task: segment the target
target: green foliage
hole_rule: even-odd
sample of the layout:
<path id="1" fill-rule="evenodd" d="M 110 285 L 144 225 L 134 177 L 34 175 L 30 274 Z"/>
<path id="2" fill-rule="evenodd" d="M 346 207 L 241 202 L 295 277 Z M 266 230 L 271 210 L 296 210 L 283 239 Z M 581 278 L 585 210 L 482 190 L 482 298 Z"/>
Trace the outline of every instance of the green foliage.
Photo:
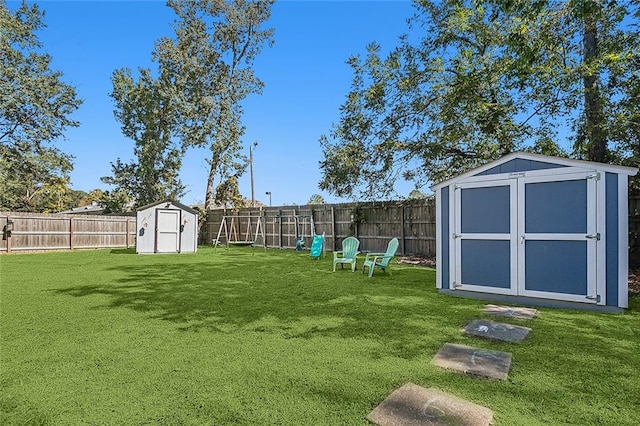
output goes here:
<path id="1" fill-rule="evenodd" d="M 160 72 L 175 89 L 177 122 L 176 131 L 184 147 L 207 147 L 211 150 L 210 166 L 205 197 L 205 208 L 215 207 L 216 192 L 215 179 L 226 180 L 241 173 L 246 167 L 246 160 L 239 154 L 242 148 L 241 138 L 245 130 L 241 122 L 243 111 L 241 103 L 249 94 L 261 92 L 263 85 L 252 70 L 253 61 L 265 43 L 271 43 L 274 30 L 261 28 L 270 17 L 272 1 L 235 0 L 224 2 L 213 0 L 203 0 L 192 2 L 168 1 L 178 17 L 174 25 L 176 37 L 160 39 L 156 44 L 154 58 L 158 63 Z M 245 160 L 245 164 L 239 163 L 238 160 Z"/>
<path id="2" fill-rule="evenodd" d="M 395 389 L 408 382 L 444 390 L 493 410 L 495 425 L 639 425 L 637 367 L 640 363 L 637 341 L 640 299 L 631 297 L 631 309 L 619 315 L 542 308 L 539 318 L 525 322 L 503 317 L 502 322 L 532 327 L 532 335 L 518 345 L 485 340 L 463 335 L 459 329 L 474 319 L 496 319 L 481 314 L 485 301 L 450 297 L 436 293 L 434 270 L 394 263 L 391 274 L 377 274 L 372 280 L 357 272 L 331 272 L 331 256 L 311 260 L 306 252 L 233 248 L 215 249 L 201 246 L 196 254 L 136 256 L 133 250 L 104 250 L 0 256 L 2 307 L 0 314 L 0 348 L 2 391 L 0 395 L 0 424 L 84 424 L 333 425 L 367 425 L 366 415 Z M 507 381 L 488 381 L 444 370 L 429 362 L 446 341 L 513 353 L 513 364 Z"/>
<path id="3" fill-rule="evenodd" d="M 226 208 L 230 208 L 236 211 L 249 205 L 239 191 L 238 178 L 237 176 L 231 176 L 219 184 L 216 189 L 215 198 L 215 205 Z"/>
<path id="4" fill-rule="evenodd" d="M 111 207 L 115 208 L 123 202 L 139 207 L 168 197 L 176 199 L 184 195 L 185 189 L 178 176 L 182 162 L 184 150 L 175 139 L 177 120 L 176 88 L 162 75 L 154 80 L 149 69 L 139 69 L 139 79 L 135 81 L 129 69 L 115 70 L 112 77 L 113 89 L 111 96 L 115 102 L 116 109 L 114 113 L 117 120 L 121 123 L 123 134 L 135 142 L 134 153 L 138 159 L 129 163 L 124 163 L 119 159 L 111 165 L 113 175 L 101 178 L 103 182 L 115 186 L 114 190 L 107 198 Z"/>
<path id="5" fill-rule="evenodd" d="M 0 0 L 0 67 L 0 145 L 30 144 L 36 146 L 43 142 L 50 142 L 62 136 L 68 126 L 76 127 L 80 124 L 69 117 L 82 103 L 76 96 L 75 89 L 62 81 L 62 73 L 50 69 L 51 58 L 48 54 L 40 52 L 41 45 L 34 33 L 44 27 L 43 14 L 37 5 L 29 6 L 25 0 L 14 13 L 8 10 L 4 0 Z"/>
<path id="6" fill-rule="evenodd" d="M 352 86 L 341 109 L 340 122 L 319 139 L 325 156 L 320 165 L 323 175 L 319 187 L 340 196 L 358 195 L 367 198 L 389 194 L 398 178 L 415 181 L 417 187 L 446 179 L 514 151 L 523 150 L 544 154 L 567 156 L 566 147 L 575 145 L 575 157 L 596 160 L 610 157 L 602 154 L 602 142 L 610 141 L 613 152 L 628 141 L 620 123 L 613 117 L 634 115 L 633 92 L 638 80 L 638 31 L 623 20 L 639 8 L 637 3 L 612 2 L 596 7 L 595 2 L 453 1 L 421 1 L 416 3 L 416 13 L 410 23 L 410 32 L 400 38 L 399 45 L 384 56 L 378 44 L 371 42 L 364 57 L 354 56 L 347 60 L 354 72 Z M 599 43 L 586 61 L 583 55 L 584 35 L 595 30 L 588 22 L 594 22 Z"/>
<path id="7" fill-rule="evenodd" d="M 416 188 L 417 189 L 412 190 L 409 195 L 408 198 L 414 200 L 428 199 L 427 198 L 429 197 L 425 193 Z"/>
<path id="8" fill-rule="evenodd" d="M 309 205 L 320 204 L 324 204 L 325 202 L 324 198 L 319 194 L 313 194 L 307 203 Z"/>
<path id="9" fill-rule="evenodd" d="M 88 192 L 90 193 L 85 193 L 82 191 L 75 191 L 82 193 L 82 197 L 81 197 L 76 205 L 81 206 L 88 205 L 95 202 L 99 202 L 105 192 L 101 189 L 94 189 Z"/>
<path id="10" fill-rule="evenodd" d="M 76 97 L 75 88 L 62 82 L 62 73 L 49 68 L 52 60 L 48 54 L 40 52 L 42 47 L 35 33 L 44 27 L 43 14 L 37 5 L 29 6 L 24 0 L 13 13 L 8 9 L 4 0 L 0 1 L 0 208 L 15 211 L 56 212 L 70 207 L 72 203 L 71 192 L 69 188 L 69 173 L 72 169 L 72 157 L 55 148 L 41 145 L 62 137 L 67 127 L 76 127 L 80 123 L 69 118 L 82 102 Z"/>
<path id="11" fill-rule="evenodd" d="M 124 189 L 117 189 L 110 191 L 104 191 L 99 200 L 100 205 L 104 208 L 104 213 L 121 213 L 133 211 L 134 207 L 134 202 L 131 196 Z"/>
<path id="12" fill-rule="evenodd" d="M 17 142 L 10 146 L 0 145 L 0 210 L 34 212 L 58 212 L 74 206 L 75 199 L 69 187 L 70 178 L 69 174 L 72 169 L 71 157 L 62 153 L 54 148 L 34 145 L 27 143 Z"/>

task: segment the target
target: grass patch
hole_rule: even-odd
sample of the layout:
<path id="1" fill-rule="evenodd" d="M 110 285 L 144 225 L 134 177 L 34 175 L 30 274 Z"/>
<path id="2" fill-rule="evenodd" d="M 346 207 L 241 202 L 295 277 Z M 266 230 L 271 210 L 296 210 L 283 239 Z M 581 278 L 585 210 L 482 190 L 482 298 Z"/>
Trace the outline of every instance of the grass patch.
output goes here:
<path id="1" fill-rule="evenodd" d="M 372 280 L 346 269 L 332 274 L 330 257 L 310 261 L 308 253 L 243 248 L 217 249 L 202 246 L 196 254 L 140 256 L 127 249 L 0 256 L 0 424 L 109 424 L 367 425 L 366 415 L 396 388 L 407 382 L 444 390 L 494 410 L 497 425 L 527 424 L 640 425 L 638 405 L 640 353 L 640 299 L 631 299 L 632 308 L 620 315 L 546 309 L 533 321 L 502 320 L 532 327 L 532 334 L 520 345 L 487 341 L 461 334 L 460 328 L 474 319 L 491 318 L 481 313 L 484 301 L 456 298 L 437 294 L 433 269 L 393 264 L 390 275 L 376 272 Z M 513 364 L 508 380 L 497 382 L 463 376 L 429 364 L 438 349 L 447 341 L 513 353 Z"/>

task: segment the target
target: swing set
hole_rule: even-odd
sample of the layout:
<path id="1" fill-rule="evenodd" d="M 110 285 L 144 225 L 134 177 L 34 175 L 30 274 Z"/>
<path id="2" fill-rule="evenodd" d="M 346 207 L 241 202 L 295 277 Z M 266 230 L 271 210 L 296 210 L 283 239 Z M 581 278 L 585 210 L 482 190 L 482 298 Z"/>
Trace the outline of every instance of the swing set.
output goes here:
<path id="1" fill-rule="evenodd" d="M 246 246 L 250 246 L 254 247 L 260 235 L 262 238 L 263 246 L 266 242 L 263 222 L 265 216 L 237 215 L 223 215 L 216 238 L 213 241 L 214 248 L 223 243 L 229 248 L 229 245 Z M 220 240 L 224 237 L 224 243 Z"/>
<path id="2" fill-rule="evenodd" d="M 240 246 L 248 246 L 255 247 L 261 236 L 261 244 L 266 248 L 267 246 L 265 233 L 266 221 L 266 217 L 263 213 L 259 215 L 223 215 L 216 238 L 212 241 L 215 248 L 216 247 L 224 244 L 227 248 L 231 245 Z M 274 235 L 276 218 L 280 224 L 280 248 L 284 248 L 282 245 L 282 230 L 283 220 L 287 220 L 287 227 L 290 224 L 294 226 L 295 234 L 295 245 L 296 250 L 300 250 L 311 249 L 311 258 L 318 258 L 324 251 L 324 233 L 321 235 L 315 235 L 315 223 L 312 215 L 282 215 L 274 216 Z"/>
<path id="3" fill-rule="evenodd" d="M 314 220 L 312 215 L 288 214 L 279 214 L 272 216 L 265 216 L 265 225 L 270 234 L 274 239 L 272 247 L 278 247 L 281 249 L 290 248 L 294 248 L 298 251 L 308 249 L 313 237 L 315 228 Z"/>

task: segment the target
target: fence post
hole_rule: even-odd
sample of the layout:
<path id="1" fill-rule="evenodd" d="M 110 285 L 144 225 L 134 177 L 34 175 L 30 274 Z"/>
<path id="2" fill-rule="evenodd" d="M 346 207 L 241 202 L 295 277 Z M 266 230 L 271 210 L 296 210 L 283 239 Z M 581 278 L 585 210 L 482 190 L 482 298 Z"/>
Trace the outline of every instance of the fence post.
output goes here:
<path id="1" fill-rule="evenodd" d="M 9 234 L 7 234 L 7 240 L 6 247 L 7 253 L 11 253 L 11 246 L 12 236 Z M 6 224 L 8 224 L 11 220 L 10 216 L 7 216 Z"/>
<path id="2" fill-rule="evenodd" d="M 336 250 L 336 236 L 335 217 L 335 213 L 334 208 L 335 207 L 331 206 L 330 214 L 331 220 L 331 230 L 333 242 L 332 252 Z"/>
<path id="3" fill-rule="evenodd" d="M 279 248 L 281 249 L 283 248 L 282 241 L 282 214 L 281 209 L 278 209 L 279 230 Z"/>
<path id="4" fill-rule="evenodd" d="M 127 250 L 129 247 L 129 230 L 130 232 L 129 224 L 129 220 L 127 217 L 126 221 L 125 232 L 126 230 L 125 242 L 125 246 Z"/>
<path id="5" fill-rule="evenodd" d="M 73 229 L 73 219 L 71 216 L 69 219 L 69 242 L 70 250 L 72 250 L 74 249 L 73 238 L 74 240 Z"/>
<path id="6" fill-rule="evenodd" d="M 405 227 L 405 206 L 406 205 L 402 204 L 401 209 L 401 230 L 402 250 L 402 254 L 405 255 L 406 253 L 406 248 Z"/>

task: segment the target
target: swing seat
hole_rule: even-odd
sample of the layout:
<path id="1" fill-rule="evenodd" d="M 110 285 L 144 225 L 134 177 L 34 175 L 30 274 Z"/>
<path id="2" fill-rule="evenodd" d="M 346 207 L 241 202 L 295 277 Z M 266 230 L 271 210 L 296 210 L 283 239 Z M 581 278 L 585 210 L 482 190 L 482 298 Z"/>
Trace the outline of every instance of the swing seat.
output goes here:
<path id="1" fill-rule="evenodd" d="M 253 241 L 229 241 L 228 243 L 229 245 L 244 246 L 253 246 L 255 242 Z"/>

